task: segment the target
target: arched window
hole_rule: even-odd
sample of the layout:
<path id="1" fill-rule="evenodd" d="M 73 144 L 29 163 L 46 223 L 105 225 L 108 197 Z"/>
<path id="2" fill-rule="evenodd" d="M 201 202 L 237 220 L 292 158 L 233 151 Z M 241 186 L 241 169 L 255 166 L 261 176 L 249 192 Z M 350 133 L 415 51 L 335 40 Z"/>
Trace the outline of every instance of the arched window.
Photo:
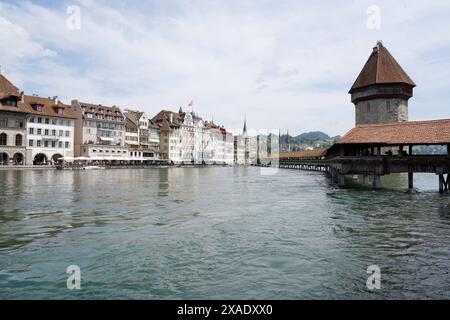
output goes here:
<path id="1" fill-rule="evenodd" d="M 7 135 L 5 133 L 1 133 L 3 134 L 0 134 L 0 146 L 6 146 L 7 144 Z"/>
<path id="2" fill-rule="evenodd" d="M 23 142 L 23 140 L 22 135 L 18 134 L 17 133 L 16 138 L 15 145 L 18 146 L 22 146 Z"/>

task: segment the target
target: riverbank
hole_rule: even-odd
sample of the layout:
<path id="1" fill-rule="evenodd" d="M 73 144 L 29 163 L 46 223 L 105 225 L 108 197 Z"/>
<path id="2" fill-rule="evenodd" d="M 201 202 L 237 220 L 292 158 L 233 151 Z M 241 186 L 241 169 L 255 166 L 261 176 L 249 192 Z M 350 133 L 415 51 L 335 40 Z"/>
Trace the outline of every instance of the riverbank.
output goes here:
<path id="1" fill-rule="evenodd" d="M 65 167 L 49 166 L 1 166 L 0 171 L 27 170 L 79 170 L 110 169 L 154 169 L 177 168 L 197 168 L 220 167 L 231 167 L 231 165 L 216 165 L 212 164 L 200 165 L 169 165 L 112 165 L 90 166 L 69 166 Z"/>
<path id="2" fill-rule="evenodd" d="M 20 170 L 56 170 L 56 167 L 52 166 L 0 166 L 0 171 Z"/>

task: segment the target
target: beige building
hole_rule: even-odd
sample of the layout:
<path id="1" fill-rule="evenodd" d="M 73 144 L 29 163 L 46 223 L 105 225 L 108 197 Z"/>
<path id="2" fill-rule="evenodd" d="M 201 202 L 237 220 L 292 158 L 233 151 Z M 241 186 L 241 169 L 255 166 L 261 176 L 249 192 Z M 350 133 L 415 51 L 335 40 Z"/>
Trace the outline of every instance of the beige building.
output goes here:
<path id="1" fill-rule="evenodd" d="M 75 128 L 75 157 L 104 158 L 108 158 L 129 157 L 129 150 L 125 143 L 125 118 L 121 111 L 118 107 L 112 106 L 112 107 L 81 102 L 74 100 L 72 103 L 72 108 L 76 114 L 77 118 Z"/>
<path id="2" fill-rule="evenodd" d="M 135 159 L 146 160 L 159 160 L 159 127 L 153 124 L 144 112 L 137 111 L 128 109 L 124 114 L 126 119 L 125 127 L 126 133 L 125 143 L 130 149 L 130 157 Z"/>

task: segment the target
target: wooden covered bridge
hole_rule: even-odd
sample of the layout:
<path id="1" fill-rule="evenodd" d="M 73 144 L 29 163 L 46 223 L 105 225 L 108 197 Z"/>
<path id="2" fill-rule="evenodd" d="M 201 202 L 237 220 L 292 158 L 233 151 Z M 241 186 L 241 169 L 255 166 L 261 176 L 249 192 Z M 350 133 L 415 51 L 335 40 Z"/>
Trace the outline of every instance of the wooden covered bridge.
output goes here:
<path id="1" fill-rule="evenodd" d="M 361 125 L 354 128 L 327 150 L 317 150 L 301 152 L 283 153 L 271 157 L 279 157 L 278 161 L 280 168 L 321 171 L 326 172 L 332 181 L 340 186 L 345 186 L 345 176 L 356 175 L 372 179 L 372 185 L 376 188 L 381 186 L 381 176 L 388 175 L 392 173 L 408 173 L 408 188 L 414 188 L 413 179 L 414 173 L 433 173 L 438 177 L 439 191 L 443 192 L 449 190 L 450 186 L 449 176 L 450 170 L 450 119 L 446 120 L 422 121 L 417 121 L 389 124 Z M 416 146 L 443 146 L 444 153 L 436 154 L 417 154 L 415 150 Z M 265 159 L 266 164 L 269 159 Z"/>

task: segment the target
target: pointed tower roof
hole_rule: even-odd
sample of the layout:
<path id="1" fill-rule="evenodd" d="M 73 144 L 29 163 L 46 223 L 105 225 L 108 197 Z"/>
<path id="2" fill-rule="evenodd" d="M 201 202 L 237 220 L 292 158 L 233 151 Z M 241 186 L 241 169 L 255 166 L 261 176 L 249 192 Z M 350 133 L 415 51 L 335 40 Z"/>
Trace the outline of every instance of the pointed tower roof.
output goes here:
<path id="1" fill-rule="evenodd" d="M 246 118 L 244 122 L 243 133 L 247 133 L 247 127 Z"/>
<path id="2" fill-rule="evenodd" d="M 20 93 L 18 88 L 13 85 L 8 79 L 1 74 L 0 75 L 0 99 L 2 99 L 7 98 L 12 96 L 16 97 L 20 97 Z"/>
<path id="3" fill-rule="evenodd" d="M 349 93 L 353 93 L 356 89 L 360 89 L 368 86 L 380 84 L 405 84 L 413 87 L 417 86 L 414 82 L 402 68 L 399 64 L 386 48 L 383 45 L 381 41 L 378 41 L 376 46 L 373 49 L 373 51 L 358 77 L 351 89 Z"/>

